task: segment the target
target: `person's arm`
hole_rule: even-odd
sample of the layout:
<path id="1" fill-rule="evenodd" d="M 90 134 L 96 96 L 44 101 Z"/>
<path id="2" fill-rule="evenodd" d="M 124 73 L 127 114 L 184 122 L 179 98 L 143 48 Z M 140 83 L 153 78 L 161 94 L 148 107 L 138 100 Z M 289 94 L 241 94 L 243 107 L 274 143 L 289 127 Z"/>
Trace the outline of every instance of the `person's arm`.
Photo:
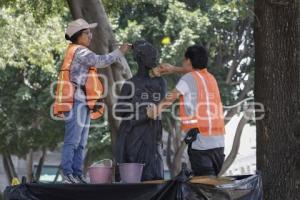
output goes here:
<path id="1" fill-rule="evenodd" d="M 110 53 L 105 55 L 98 55 L 86 48 L 79 49 L 77 53 L 76 51 L 76 58 L 78 61 L 80 63 L 84 65 L 89 67 L 91 66 L 95 66 L 98 68 L 103 68 L 115 62 L 120 60 L 121 57 L 127 52 L 131 45 L 125 44 L 118 49 L 117 49 Z"/>
<path id="2" fill-rule="evenodd" d="M 157 76 L 158 77 L 162 75 L 173 74 L 179 74 L 186 73 L 190 72 L 185 69 L 186 68 L 174 66 L 170 64 L 166 63 L 163 63 L 158 66 L 154 68 L 153 67 L 151 74 L 152 72 L 153 76 Z"/>
<path id="3" fill-rule="evenodd" d="M 188 71 L 182 67 L 175 66 L 168 64 L 162 64 L 162 66 L 166 66 L 167 70 L 167 73 L 171 74 L 174 73 L 187 73 Z M 168 68 L 169 66 L 169 70 Z"/>
<path id="4" fill-rule="evenodd" d="M 181 94 L 177 89 L 173 89 L 172 91 L 168 93 L 166 97 L 156 106 L 154 105 L 152 106 L 147 109 L 147 113 L 148 117 L 152 119 L 156 119 L 164 110 L 173 104 L 173 103 Z"/>

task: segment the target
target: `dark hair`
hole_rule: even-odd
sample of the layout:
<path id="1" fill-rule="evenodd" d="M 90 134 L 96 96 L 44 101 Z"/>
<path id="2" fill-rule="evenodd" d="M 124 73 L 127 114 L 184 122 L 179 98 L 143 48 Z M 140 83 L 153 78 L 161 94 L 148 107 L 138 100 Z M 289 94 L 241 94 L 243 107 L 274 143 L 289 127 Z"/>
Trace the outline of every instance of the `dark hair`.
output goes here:
<path id="1" fill-rule="evenodd" d="M 188 47 L 185 53 L 185 58 L 190 60 L 192 64 L 193 68 L 200 69 L 202 69 L 207 68 L 208 60 L 208 54 L 206 50 L 203 46 L 199 45 L 194 45 L 189 47 Z"/>
<path id="2" fill-rule="evenodd" d="M 79 31 L 74 34 L 70 37 L 68 36 L 70 35 L 65 34 L 65 39 L 71 41 L 72 43 L 76 43 L 77 41 L 77 40 L 84 30 L 88 30 L 87 29 L 83 29 Z"/>

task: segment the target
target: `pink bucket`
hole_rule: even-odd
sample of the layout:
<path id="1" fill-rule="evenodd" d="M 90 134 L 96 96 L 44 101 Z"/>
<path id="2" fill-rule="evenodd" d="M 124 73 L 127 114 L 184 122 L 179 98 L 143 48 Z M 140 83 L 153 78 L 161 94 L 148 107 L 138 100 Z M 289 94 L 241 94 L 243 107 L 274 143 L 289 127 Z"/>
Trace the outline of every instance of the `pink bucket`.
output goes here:
<path id="1" fill-rule="evenodd" d="M 122 183 L 137 183 L 141 182 L 141 180 L 144 164 L 136 163 L 120 163 L 122 164 L 117 164 L 119 165 L 119 169 Z"/>
<path id="2" fill-rule="evenodd" d="M 94 184 L 112 183 L 112 161 L 111 164 L 107 164 L 107 161 L 105 164 L 106 159 L 104 162 L 102 161 L 95 163 L 90 167 L 88 169 L 89 176 L 90 178 L 90 182 Z"/>

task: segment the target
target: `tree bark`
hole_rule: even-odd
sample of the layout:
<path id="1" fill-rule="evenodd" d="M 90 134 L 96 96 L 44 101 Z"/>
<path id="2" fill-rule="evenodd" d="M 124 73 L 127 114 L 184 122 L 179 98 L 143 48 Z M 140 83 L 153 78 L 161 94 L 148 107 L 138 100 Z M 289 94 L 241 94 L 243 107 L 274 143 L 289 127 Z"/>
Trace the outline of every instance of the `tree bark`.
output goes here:
<path id="1" fill-rule="evenodd" d="M 27 178 L 28 182 L 31 182 L 33 179 L 33 151 L 34 150 L 30 149 L 27 155 L 27 160 L 26 158 L 27 162 Z"/>
<path id="2" fill-rule="evenodd" d="M 68 0 L 69 7 L 72 15 L 74 19 L 82 18 L 86 20 L 90 23 L 92 22 L 96 22 L 99 24 L 93 32 L 93 38 L 90 49 L 99 54 L 106 54 L 117 48 L 114 34 L 108 20 L 105 10 L 101 1 L 97 0 Z M 108 86 L 112 86 L 115 82 L 119 81 L 123 81 L 127 79 L 131 78 L 132 74 L 125 60 L 124 66 L 118 63 L 113 64 L 113 65 L 102 70 L 99 71 L 106 76 L 108 80 Z M 105 98 L 105 102 L 107 106 L 108 119 L 109 121 L 111 132 L 111 137 L 113 152 L 115 152 L 114 148 L 115 146 L 117 130 L 120 122 L 113 117 L 112 110 L 113 105 L 115 104 L 117 100 L 115 96 L 113 96 L 112 87 L 109 87 L 107 93 L 107 97 Z M 119 86 L 117 89 L 117 95 L 121 91 Z"/>
<path id="3" fill-rule="evenodd" d="M 59 177 L 60 173 L 60 168 L 58 167 L 55 177 L 52 183 L 56 183 Z"/>
<path id="4" fill-rule="evenodd" d="M 183 141 L 181 141 L 180 145 L 176 151 L 175 156 L 174 154 L 173 169 L 173 173 L 175 176 L 178 175 L 181 170 L 182 162 L 182 158 L 183 154 L 186 149 L 187 146 L 185 142 Z"/>
<path id="5" fill-rule="evenodd" d="M 300 23 L 300 0 L 256 0 L 255 5 L 256 22 L 255 25 L 255 41 L 256 49 L 255 56 L 256 60 L 255 83 L 255 101 L 263 104 L 265 108 L 265 117 L 261 120 L 257 120 L 257 167 L 262 175 L 264 194 L 264 199 L 268 200 L 291 199 L 291 200 L 300 199 L 300 161 L 299 157 L 300 149 L 300 137 L 299 133 L 300 109 L 299 101 L 300 91 L 299 87 L 300 83 L 299 61 Z M 256 117 L 259 117 L 262 113 L 256 112 Z"/>
<path id="6" fill-rule="evenodd" d="M 46 155 L 46 148 L 43 148 L 42 150 L 42 154 L 39 161 L 36 172 L 35 176 L 35 180 L 38 181 L 40 180 L 40 178 L 42 171 L 43 166 L 45 161 Z"/>
<path id="7" fill-rule="evenodd" d="M 178 135 L 182 133 L 181 132 L 180 128 L 178 131 L 178 126 L 176 126 L 176 122 L 177 123 L 174 119 L 170 118 L 166 118 L 167 125 L 168 129 L 167 131 L 169 135 L 168 134 L 167 149 L 167 153 L 166 157 L 167 164 L 171 174 L 171 177 L 175 177 L 180 172 L 181 168 L 182 161 L 182 157 L 187 146 L 184 141 L 181 141 L 181 137 Z"/>
<path id="8" fill-rule="evenodd" d="M 17 173 L 16 173 L 14 165 L 12 161 L 11 156 L 9 153 L 5 152 L 3 154 L 3 162 L 5 173 L 7 177 L 8 183 L 10 183 L 11 182 L 13 178 L 18 177 Z"/>
<path id="9" fill-rule="evenodd" d="M 172 178 L 174 174 L 173 173 L 173 167 L 172 160 L 172 156 L 174 156 L 174 152 L 173 152 L 171 147 L 172 145 L 171 146 L 172 137 L 172 133 L 170 132 L 168 132 L 167 148 L 166 151 L 166 162 L 171 174 L 171 176 Z"/>

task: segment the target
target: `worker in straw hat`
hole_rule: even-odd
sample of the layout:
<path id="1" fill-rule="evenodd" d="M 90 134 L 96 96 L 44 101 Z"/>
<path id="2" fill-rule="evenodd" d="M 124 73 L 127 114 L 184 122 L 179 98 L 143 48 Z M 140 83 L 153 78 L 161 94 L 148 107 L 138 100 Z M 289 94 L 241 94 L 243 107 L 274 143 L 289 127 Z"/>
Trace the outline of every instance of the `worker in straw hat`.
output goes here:
<path id="1" fill-rule="evenodd" d="M 97 55 L 88 48 L 92 39 L 92 31 L 97 25 L 97 23 L 88 24 L 84 19 L 78 19 L 68 24 L 65 35 L 65 38 L 71 42 L 68 46 L 58 79 L 53 112 L 55 116 L 64 117 L 65 125 L 64 143 L 62 150 L 61 166 L 64 183 L 86 183 L 83 177 L 82 167 L 84 159 L 84 151 L 87 141 L 89 130 L 90 120 L 100 117 L 103 113 L 103 107 L 97 106 L 98 100 L 103 92 L 102 84 L 98 78 L 97 73 L 97 68 L 103 68 L 115 62 L 119 61 L 130 48 L 130 44 L 126 43 L 120 46 L 121 47 L 106 55 Z"/>

